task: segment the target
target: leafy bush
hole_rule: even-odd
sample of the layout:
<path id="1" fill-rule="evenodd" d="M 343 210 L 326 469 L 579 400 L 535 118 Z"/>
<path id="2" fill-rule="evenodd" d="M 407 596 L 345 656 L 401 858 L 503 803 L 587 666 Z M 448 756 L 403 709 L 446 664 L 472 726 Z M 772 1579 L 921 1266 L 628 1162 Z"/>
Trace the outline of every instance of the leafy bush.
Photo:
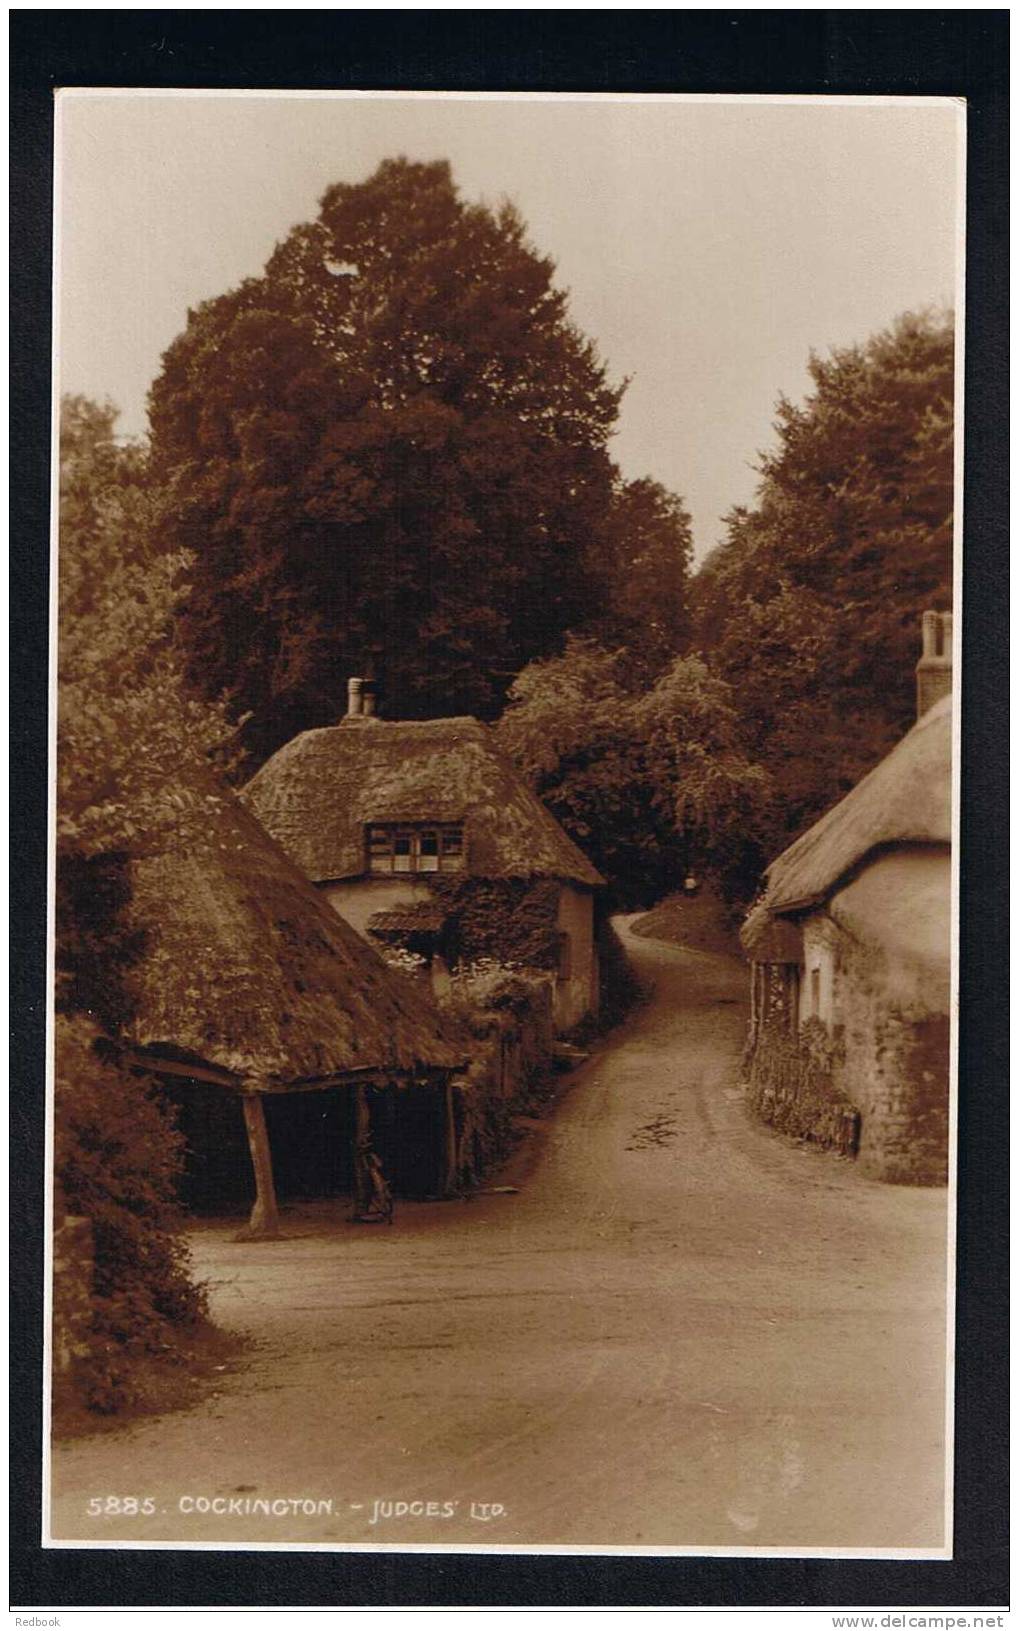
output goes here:
<path id="1" fill-rule="evenodd" d="M 155 1085 L 125 1069 L 86 1019 L 57 1016 L 55 1118 L 55 1179 L 61 1207 L 69 1214 L 90 1219 L 95 1251 L 91 1326 L 75 1380 L 86 1405 L 106 1414 L 137 1402 L 139 1359 L 169 1356 L 180 1348 L 182 1331 L 196 1326 L 207 1310 L 204 1290 L 189 1279 L 187 1250 L 179 1232 L 180 1221 L 174 1199 L 176 1181 L 183 1165 L 184 1143 Z"/>
<path id="2" fill-rule="evenodd" d="M 409 977 L 416 978 L 426 973 L 428 968 L 428 962 L 424 955 L 401 945 L 378 942 L 376 948 L 379 954 L 388 967 Z"/>
<path id="3" fill-rule="evenodd" d="M 545 1000 L 543 993 L 549 982 L 544 976 L 489 958 L 480 958 L 471 963 L 463 963 L 451 976 L 448 988 L 438 998 L 440 1004 L 476 1040 L 491 1036 L 500 1029 L 500 1016 L 510 1020 L 523 1020 L 538 1010 Z"/>

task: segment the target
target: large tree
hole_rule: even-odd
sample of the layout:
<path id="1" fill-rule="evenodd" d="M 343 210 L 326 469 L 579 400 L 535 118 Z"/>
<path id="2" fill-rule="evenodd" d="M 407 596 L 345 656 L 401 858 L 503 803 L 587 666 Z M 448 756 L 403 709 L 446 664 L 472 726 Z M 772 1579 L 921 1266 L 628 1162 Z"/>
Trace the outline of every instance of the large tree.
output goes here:
<path id="1" fill-rule="evenodd" d="M 601 606 L 584 628 L 604 646 L 623 650 L 622 668 L 631 684 L 652 683 L 682 650 L 689 636 L 688 588 L 692 553 L 691 519 L 681 498 L 650 477 L 627 481 L 618 480 L 611 508 L 592 544 L 592 553 L 601 577 Z"/>
<path id="2" fill-rule="evenodd" d="M 190 673 L 208 694 L 228 693 L 251 718 L 245 735 L 256 756 L 274 748 L 297 728 L 334 720 L 341 710 L 345 675 L 378 667 L 391 712 L 413 717 L 464 709 L 493 716 L 514 674 L 596 613 L 601 589 L 595 545 L 612 505 L 614 472 L 606 447 L 621 399 L 589 342 L 573 327 L 550 260 L 532 249 L 514 207 L 468 204 L 458 195 L 447 163 L 413 163 L 401 158 L 384 162 L 366 182 L 331 186 L 314 221 L 292 230 L 259 276 L 190 313 L 186 330 L 170 348 L 149 399 L 153 454 L 167 493 L 162 533 L 167 547 L 193 555 L 192 590 L 181 616 Z"/>
<path id="3" fill-rule="evenodd" d="M 707 561 L 692 585 L 695 642 L 738 696 L 745 737 L 753 753 L 772 771 L 783 795 L 771 828 L 759 836 L 772 852 L 839 798 L 901 736 L 914 717 L 914 673 L 922 610 L 951 606 L 953 475 L 953 328 L 950 316 L 908 315 L 867 342 L 811 358 L 812 391 L 801 405 L 779 400 L 776 447 L 761 460 L 762 481 L 755 506 L 732 513 L 727 540 Z"/>

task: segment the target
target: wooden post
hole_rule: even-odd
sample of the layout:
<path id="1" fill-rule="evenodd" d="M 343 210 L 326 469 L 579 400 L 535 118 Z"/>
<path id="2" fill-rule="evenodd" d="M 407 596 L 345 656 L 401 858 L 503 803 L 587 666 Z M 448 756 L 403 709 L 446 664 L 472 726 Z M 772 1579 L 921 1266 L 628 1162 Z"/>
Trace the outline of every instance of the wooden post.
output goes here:
<path id="1" fill-rule="evenodd" d="M 369 1199 L 365 1161 L 364 1157 L 371 1145 L 371 1119 L 366 1089 L 363 1084 L 358 1084 L 355 1091 L 354 1161 L 353 1166 L 353 1214 L 356 1219 L 366 1211 Z"/>
<path id="2" fill-rule="evenodd" d="M 277 1238 L 280 1232 L 279 1216 L 273 1175 L 271 1153 L 265 1120 L 262 1097 L 259 1093 L 246 1092 L 242 1099 L 244 1116 L 255 1180 L 256 1194 L 245 1238 Z"/>
<path id="3" fill-rule="evenodd" d="M 443 1144 L 441 1166 L 439 1177 L 439 1193 L 444 1198 L 453 1198 L 457 1192 L 457 1149 L 454 1098 L 454 1089 L 451 1081 L 447 1080 L 443 1092 Z"/>

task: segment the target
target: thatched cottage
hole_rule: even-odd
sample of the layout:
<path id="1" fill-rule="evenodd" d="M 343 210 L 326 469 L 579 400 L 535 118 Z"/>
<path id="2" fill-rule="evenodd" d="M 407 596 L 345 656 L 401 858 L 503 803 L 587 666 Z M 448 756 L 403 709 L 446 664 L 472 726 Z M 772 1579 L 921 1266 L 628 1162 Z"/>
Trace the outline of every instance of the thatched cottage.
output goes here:
<path id="1" fill-rule="evenodd" d="M 497 746 L 489 727 L 468 716 L 416 722 L 389 722 L 378 719 L 360 681 L 351 681 L 349 712 L 338 726 L 305 731 L 277 752 L 252 779 L 243 795 L 252 810 L 330 905 L 366 939 L 403 946 L 425 961 L 436 989 L 444 984 L 448 965 L 464 955 L 455 926 L 471 913 L 478 918 L 481 893 L 489 886 L 493 927 L 489 954 L 526 965 L 533 961 L 550 972 L 556 1029 L 566 1032 L 597 1009 L 599 989 L 594 900 L 603 879 L 530 790 Z"/>
<path id="2" fill-rule="evenodd" d="M 134 1014 L 127 1036 L 135 1062 L 162 1079 L 176 1094 L 196 1163 L 207 1166 L 207 1186 L 235 1189 L 245 1130 L 255 1179 L 251 1231 L 274 1234 L 278 1226 L 274 1154 L 300 1178 L 315 1161 L 336 1188 L 346 1188 L 357 1170 L 352 1154 L 357 1141 L 371 1141 L 397 1183 L 435 1193 L 449 1186 L 455 1167 L 452 1072 L 464 1064 L 464 1046 L 444 1029 L 430 1002 L 407 980 L 392 971 L 328 906 L 234 794 L 209 776 L 180 792 L 180 819 L 132 869 L 131 925 L 141 936 L 141 954 L 130 975 Z"/>
<path id="3" fill-rule="evenodd" d="M 890 1182 L 943 1183 L 947 1174 L 950 1043 L 950 972 L 952 775 L 951 626 L 948 614 L 926 613 L 923 652 L 917 671 L 919 719 L 898 746 L 840 802 L 773 863 L 766 873 L 764 895 L 747 920 L 741 936 L 752 966 L 748 1066 L 752 1099 L 766 1120 L 858 1156 L 865 1172 Z"/>

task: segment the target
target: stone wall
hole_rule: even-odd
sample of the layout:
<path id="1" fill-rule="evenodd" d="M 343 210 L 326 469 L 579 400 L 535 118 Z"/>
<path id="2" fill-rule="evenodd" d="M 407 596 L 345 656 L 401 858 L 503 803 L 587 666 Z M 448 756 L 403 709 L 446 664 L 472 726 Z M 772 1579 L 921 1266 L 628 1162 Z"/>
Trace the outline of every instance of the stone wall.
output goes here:
<path id="1" fill-rule="evenodd" d="M 509 1155 L 515 1141 L 514 1117 L 531 1113 L 545 1097 L 552 1074 L 552 1051 L 556 1041 L 551 980 L 515 978 L 468 998 L 459 981 L 456 1000 L 460 1021 L 468 1026 L 472 1039 L 472 1063 L 455 1090 L 456 1168 L 459 1189 L 468 1192 Z"/>
<path id="2" fill-rule="evenodd" d="M 830 911 L 839 928 L 837 990 L 844 1049 L 837 1080 L 861 1112 L 860 1164 L 868 1174 L 888 1182 L 937 1185 L 947 1180 L 950 1054 L 950 859 L 946 848 L 891 853 L 879 859 L 831 901 Z"/>
<path id="3" fill-rule="evenodd" d="M 868 1069 L 867 1110 L 863 1118 L 860 1151 L 861 1166 L 869 1175 L 889 1182 L 933 1185 L 948 1182 L 948 1096 L 949 1022 L 947 1016 L 913 1015 L 893 1011 L 877 1016 L 872 1046 L 847 1061 L 846 1074 L 858 1080 L 862 1069 Z"/>

